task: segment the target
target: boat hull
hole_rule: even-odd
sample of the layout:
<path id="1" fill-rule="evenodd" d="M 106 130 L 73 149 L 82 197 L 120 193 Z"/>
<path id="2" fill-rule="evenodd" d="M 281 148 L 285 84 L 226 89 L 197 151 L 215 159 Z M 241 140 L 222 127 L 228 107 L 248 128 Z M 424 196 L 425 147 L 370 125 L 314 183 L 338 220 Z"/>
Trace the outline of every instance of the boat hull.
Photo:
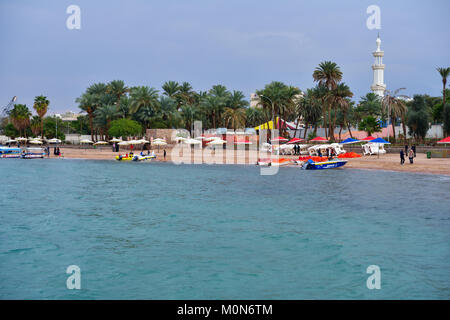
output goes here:
<path id="1" fill-rule="evenodd" d="M 303 169 L 310 170 L 320 170 L 338 168 L 344 166 L 347 162 L 347 160 L 330 160 L 332 161 L 316 162 L 307 162 L 303 165 Z"/>

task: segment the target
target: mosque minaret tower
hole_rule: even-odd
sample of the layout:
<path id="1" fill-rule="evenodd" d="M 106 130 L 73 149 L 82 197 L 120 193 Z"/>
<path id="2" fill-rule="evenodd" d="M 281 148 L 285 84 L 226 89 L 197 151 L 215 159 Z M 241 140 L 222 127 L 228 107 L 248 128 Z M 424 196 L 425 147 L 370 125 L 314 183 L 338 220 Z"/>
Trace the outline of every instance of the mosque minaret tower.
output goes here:
<path id="1" fill-rule="evenodd" d="M 381 40 L 378 34 L 376 41 L 377 48 L 373 55 L 375 59 L 373 66 L 372 64 L 373 74 L 373 82 L 371 86 L 371 90 L 376 94 L 382 98 L 386 89 L 386 86 L 384 82 L 384 70 L 385 66 L 382 61 L 385 52 L 380 49 L 381 44 Z"/>

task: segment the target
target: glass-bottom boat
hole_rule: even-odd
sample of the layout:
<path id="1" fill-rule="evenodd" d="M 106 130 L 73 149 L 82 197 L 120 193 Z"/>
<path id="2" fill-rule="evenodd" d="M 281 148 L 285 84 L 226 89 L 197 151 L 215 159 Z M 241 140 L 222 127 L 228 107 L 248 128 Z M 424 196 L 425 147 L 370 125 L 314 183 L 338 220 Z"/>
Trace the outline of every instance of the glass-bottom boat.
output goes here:
<path id="1" fill-rule="evenodd" d="M 34 147 L 35 148 L 30 147 L 32 148 L 24 148 L 22 152 L 21 156 L 23 159 L 27 159 L 44 158 L 46 154 L 46 152 L 44 148 Z"/>
<path id="2" fill-rule="evenodd" d="M 0 147 L 0 158 L 20 158 L 22 150 L 19 148 L 4 147 Z"/>

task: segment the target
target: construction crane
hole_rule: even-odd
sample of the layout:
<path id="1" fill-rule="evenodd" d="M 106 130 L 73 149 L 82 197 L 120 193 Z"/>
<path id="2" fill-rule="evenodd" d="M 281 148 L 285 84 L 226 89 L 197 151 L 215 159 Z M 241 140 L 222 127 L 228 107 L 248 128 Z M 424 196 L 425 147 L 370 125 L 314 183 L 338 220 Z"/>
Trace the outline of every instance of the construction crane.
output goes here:
<path id="1" fill-rule="evenodd" d="M 3 108 L 1 115 L 3 116 L 7 116 L 10 111 L 11 110 L 14 103 L 17 99 L 17 96 L 14 96 L 8 104 L 4 107 Z"/>

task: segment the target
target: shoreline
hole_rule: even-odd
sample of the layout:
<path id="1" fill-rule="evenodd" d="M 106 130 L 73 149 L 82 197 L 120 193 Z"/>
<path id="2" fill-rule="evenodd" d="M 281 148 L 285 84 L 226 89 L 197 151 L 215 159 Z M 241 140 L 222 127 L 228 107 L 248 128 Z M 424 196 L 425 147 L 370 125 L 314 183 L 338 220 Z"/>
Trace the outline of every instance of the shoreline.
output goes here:
<path id="1" fill-rule="evenodd" d="M 409 161 L 407 157 L 405 164 L 401 165 L 399 155 L 395 154 L 386 154 L 378 156 L 364 156 L 360 158 L 345 159 L 349 161 L 344 168 L 362 169 L 388 171 L 395 172 L 405 172 L 440 175 L 450 176 L 450 158 L 437 158 L 427 159 L 426 154 L 418 153 L 412 165 Z M 91 160 L 108 160 L 115 161 L 115 157 L 119 154 L 126 153 L 127 151 L 117 153 L 113 152 L 109 149 L 83 149 L 67 148 L 61 147 L 62 154 L 62 158 L 68 159 Z M 223 152 L 223 162 L 214 164 L 220 165 L 255 165 L 257 157 L 256 152 L 250 155 L 248 152 L 243 156 L 234 155 L 231 159 L 226 159 L 226 152 Z M 214 163 L 214 157 L 211 157 L 210 153 L 206 153 L 201 155 L 191 156 L 191 164 L 210 164 Z M 172 162 L 171 157 L 171 149 L 167 148 L 167 155 L 166 160 L 162 160 L 163 156 L 163 149 L 159 150 L 153 150 L 157 157 L 154 161 L 161 162 Z M 281 156 L 279 158 L 298 159 L 298 156 Z M 59 158 L 51 154 L 49 159 L 55 159 Z M 287 165 L 291 168 L 296 166 Z"/>

